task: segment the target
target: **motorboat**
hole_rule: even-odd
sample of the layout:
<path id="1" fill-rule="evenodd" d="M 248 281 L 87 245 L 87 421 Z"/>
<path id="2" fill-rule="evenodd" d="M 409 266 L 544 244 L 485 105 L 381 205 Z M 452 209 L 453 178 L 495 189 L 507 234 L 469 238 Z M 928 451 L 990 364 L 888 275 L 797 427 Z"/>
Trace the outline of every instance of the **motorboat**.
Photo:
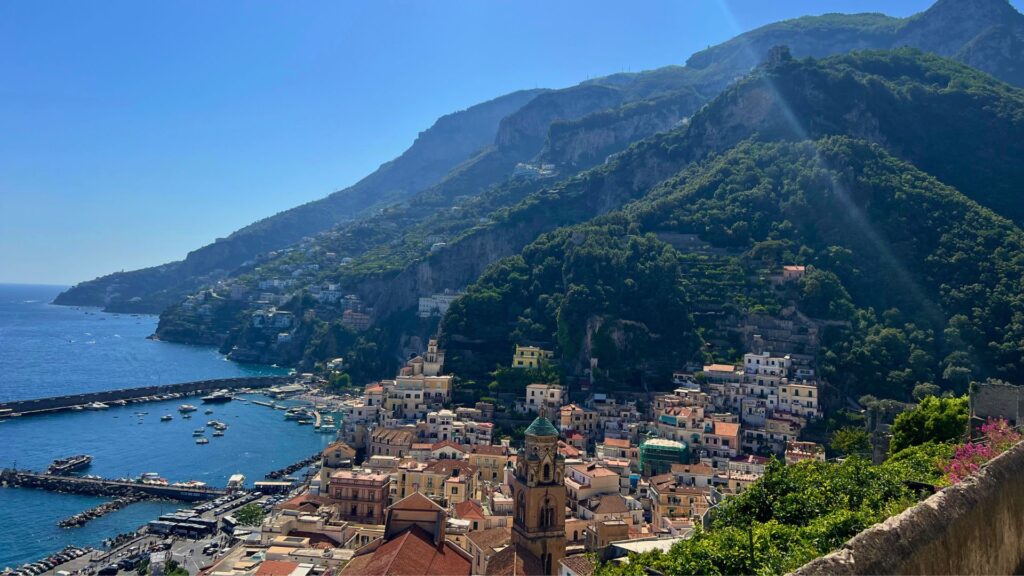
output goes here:
<path id="1" fill-rule="evenodd" d="M 65 458 L 55 459 L 46 470 L 47 474 L 58 475 L 62 475 L 77 470 L 88 467 L 92 461 L 92 456 L 88 455 L 76 455 Z"/>

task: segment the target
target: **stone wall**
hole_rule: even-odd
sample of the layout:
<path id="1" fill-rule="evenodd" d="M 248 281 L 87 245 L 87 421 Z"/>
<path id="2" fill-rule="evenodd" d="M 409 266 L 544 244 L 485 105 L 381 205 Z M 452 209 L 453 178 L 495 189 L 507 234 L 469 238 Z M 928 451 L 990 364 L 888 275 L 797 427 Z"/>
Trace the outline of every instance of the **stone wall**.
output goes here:
<path id="1" fill-rule="evenodd" d="M 859 534 L 837 551 L 804 565 L 793 574 L 802 576 L 832 574 L 1015 574 L 1024 566 L 1024 442 L 984 465 L 979 474 L 958 485 L 946 489 L 898 515 Z"/>
<path id="2" fill-rule="evenodd" d="M 1021 416 L 1024 411 L 1024 387 L 1001 383 L 999 384 L 980 384 L 971 392 L 970 399 L 972 416 L 977 419 L 984 420 L 988 418 L 1003 418 L 1014 424 L 1021 424 Z"/>

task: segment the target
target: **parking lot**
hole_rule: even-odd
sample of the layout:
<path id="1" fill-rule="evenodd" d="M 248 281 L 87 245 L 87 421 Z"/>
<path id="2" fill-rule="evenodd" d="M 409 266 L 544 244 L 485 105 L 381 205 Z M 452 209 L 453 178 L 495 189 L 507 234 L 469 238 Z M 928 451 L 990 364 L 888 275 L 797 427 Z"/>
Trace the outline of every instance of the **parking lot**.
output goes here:
<path id="1" fill-rule="evenodd" d="M 267 511 L 284 496 L 267 497 L 257 493 L 249 493 L 242 496 L 225 496 L 192 508 L 179 510 L 178 514 L 188 515 L 189 511 L 194 513 L 193 518 L 202 518 L 207 525 L 211 523 L 218 528 L 207 534 L 197 537 L 181 534 L 146 534 L 127 542 L 122 543 L 108 551 L 96 551 L 53 566 L 32 576 L 65 576 L 69 574 L 108 576 L 135 574 L 140 564 L 148 559 L 152 552 L 167 551 L 171 558 L 193 575 L 225 554 L 231 543 L 231 536 L 220 530 L 221 519 L 252 501 Z"/>

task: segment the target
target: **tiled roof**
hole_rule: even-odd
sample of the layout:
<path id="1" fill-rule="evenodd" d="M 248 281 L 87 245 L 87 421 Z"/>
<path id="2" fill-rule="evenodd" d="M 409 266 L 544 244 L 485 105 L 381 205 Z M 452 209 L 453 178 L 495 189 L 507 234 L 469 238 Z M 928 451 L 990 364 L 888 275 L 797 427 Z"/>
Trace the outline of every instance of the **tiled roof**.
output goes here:
<path id="1" fill-rule="evenodd" d="M 681 474 L 702 475 L 712 476 L 715 471 L 711 466 L 703 463 L 696 464 L 671 464 L 671 473 L 677 475 Z"/>
<path id="2" fill-rule="evenodd" d="M 579 576 L 591 576 L 597 568 L 587 555 L 580 554 L 563 558 L 560 562 L 573 573 Z"/>
<path id="3" fill-rule="evenodd" d="M 618 494 L 606 494 L 590 500 L 593 505 L 592 511 L 596 514 L 614 514 L 627 513 L 629 509 L 624 498 Z M 597 503 L 592 501 L 597 499 Z"/>
<path id="4" fill-rule="evenodd" d="M 703 371 L 708 372 L 708 371 L 727 372 L 734 372 L 736 369 L 736 367 L 732 365 L 718 364 L 712 364 L 703 366 Z"/>
<path id="5" fill-rule="evenodd" d="M 475 445 L 471 448 L 473 453 L 484 455 L 507 455 L 507 447 L 500 445 Z"/>
<path id="6" fill-rule="evenodd" d="M 540 436 L 558 436 L 558 431 L 546 417 L 538 416 L 525 431 L 525 435 Z"/>
<path id="7" fill-rule="evenodd" d="M 450 440 L 444 440 L 433 444 L 431 447 L 432 450 L 437 450 L 442 448 L 449 447 L 464 453 L 468 451 L 465 447 Z"/>
<path id="8" fill-rule="evenodd" d="M 483 520 L 484 518 L 482 506 L 473 500 L 466 500 L 459 503 L 454 506 L 455 516 L 460 519 L 474 519 Z"/>
<path id="9" fill-rule="evenodd" d="M 424 470 L 426 472 L 440 474 L 451 475 L 452 471 L 456 469 L 460 471 L 460 475 L 474 475 L 477 471 L 477 467 L 470 464 L 463 460 L 449 459 L 441 459 L 429 463 Z"/>
<path id="10" fill-rule="evenodd" d="M 497 553 L 488 561 L 486 572 L 486 576 L 531 576 L 545 573 L 539 559 L 526 549 L 510 545 Z"/>
<path id="11" fill-rule="evenodd" d="M 363 576 L 437 576 L 470 575 L 472 567 L 471 560 L 458 551 L 456 546 L 447 541 L 438 547 L 434 544 L 431 535 L 415 524 L 388 541 L 381 544 L 374 550 L 368 553 L 356 556 L 342 569 L 341 574 Z"/>
<path id="12" fill-rule="evenodd" d="M 511 539 L 511 533 L 509 527 L 498 527 L 489 529 L 472 531 L 467 533 L 467 537 L 475 545 L 481 549 L 485 555 L 490 555 L 494 550 L 498 550 L 507 545 Z"/>
<path id="13" fill-rule="evenodd" d="M 714 434 L 724 436 L 738 436 L 740 425 L 737 423 L 730 423 L 718 421 L 714 421 Z"/>
<path id="14" fill-rule="evenodd" d="M 622 448 L 629 448 L 631 444 L 630 440 L 628 439 L 606 438 L 603 443 L 607 446 Z"/>
<path id="15" fill-rule="evenodd" d="M 269 561 L 263 561 L 256 572 L 256 576 L 286 576 L 290 574 L 299 566 L 299 563 L 290 561 Z"/>

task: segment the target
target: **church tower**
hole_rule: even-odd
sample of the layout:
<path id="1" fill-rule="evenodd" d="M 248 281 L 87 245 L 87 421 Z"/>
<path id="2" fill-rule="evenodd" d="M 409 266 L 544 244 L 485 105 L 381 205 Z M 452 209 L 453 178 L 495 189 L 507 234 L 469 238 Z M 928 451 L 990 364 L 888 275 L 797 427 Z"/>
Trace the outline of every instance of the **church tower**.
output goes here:
<path id="1" fill-rule="evenodd" d="M 514 507 L 514 523 L 512 533 L 512 544 L 519 554 L 528 553 L 537 560 L 542 574 L 553 576 L 559 573 L 559 562 L 564 556 L 566 544 L 565 523 L 566 490 L 564 484 L 564 457 L 558 453 L 558 431 L 547 418 L 541 415 L 525 430 L 525 442 L 517 457 L 515 474 L 511 484 Z"/>

